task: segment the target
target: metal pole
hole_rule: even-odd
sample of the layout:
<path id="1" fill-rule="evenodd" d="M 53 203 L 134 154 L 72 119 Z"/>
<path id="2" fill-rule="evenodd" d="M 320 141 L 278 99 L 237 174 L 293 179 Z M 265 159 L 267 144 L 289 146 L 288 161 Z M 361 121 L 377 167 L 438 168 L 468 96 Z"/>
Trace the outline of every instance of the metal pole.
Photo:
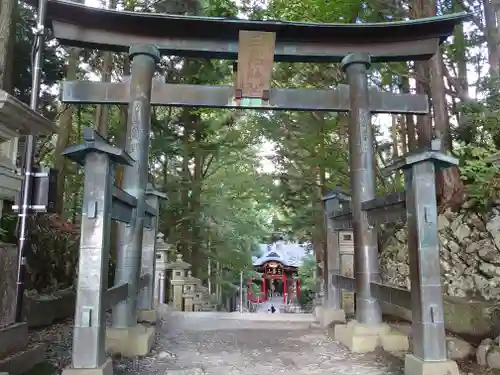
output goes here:
<path id="1" fill-rule="evenodd" d="M 159 276 L 159 285 L 158 289 L 159 297 L 158 295 L 159 304 L 164 304 L 165 302 L 165 275 L 163 271 L 162 271 Z"/>
<path id="2" fill-rule="evenodd" d="M 212 291 L 211 284 L 211 260 L 209 257 L 208 262 L 208 292 L 211 297 L 211 289 Z"/>
<path id="3" fill-rule="evenodd" d="M 222 302 L 221 301 L 221 297 L 220 278 L 220 263 L 221 262 L 217 261 L 216 266 L 216 282 L 217 280 L 216 287 L 216 298 L 218 303 Z"/>
<path id="4" fill-rule="evenodd" d="M 16 322 L 23 322 L 23 302 L 25 286 L 25 277 L 26 255 L 29 245 L 29 208 L 32 198 L 32 187 L 33 159 L 36 149 L 36 139 L 34 135 L 27 135 L 25 142 L 23 161 L 23 169 L 24 177 L 22 185 L 18 221 L 19 230 L 18 245 L 19 249 L 17 273 L 16 292 L 16 301 L 15 318 Z M 37 23 L 35 33 L 36 35 L 32 59 L 32 88 L 30 100 L 30 109 L 37 111 L 41 81 L 42 59 L 44 48 L 44 25 L 46 14 L 47 4 L 47 0 L 39 0 Z"/>
<path id="5" fill-rule="evenodd" d="M 141 255 L 146 199 L 146 190 L 148 179 L 148 157 L 149 153 L 151 124 L 150 120 L 152 80 L 160 54 L 156 47 L 148 45 L 137 45 L 130 48 L 129 55 L 131 60 L 130 101 L 128 109 L 127 138 L 126 150 L 135 161 L 134 165 L 125 168 L 122 189 L 137 199 L 137 206 L 130 225 L 120 224 L 118 228 L 118 239 L 117 263 L 115 285 L 119 285 L 125 282 L 129 283 L 129 292 L 128 299 L 116 305 L 113 311 L 112 322 L 114 328 L 125 328 L 135 326 L 137 322 L 137 309 L 138 287 L 140 275 Z"/>
<path id="6" fill-rule="evenodd" d="M 240 297 L 239 295 L 240 301 L 240 313 L 244 312 L 243 311 L 243 271 L 240 271 Z"/>
<path id="7" fill-rule="evenodd" d="M 356 289 L 356 317 L 358 322 L 363 324 L 376 325 L 382 322 L 381 312 L 378 300 L 371 294 L 370 282 L 379 282 L 377 235 L 376 230 L 369 225 L 366 211 L 362 211 L 362 202 L 369 201 L 375 198 L 375 177 L 373 165 L 373 139 L 368 87 L 367 70 L 371 63 L 370 55 L 364 53 L 351 53 L 342 60 L 342 67 L 346 71 L 350 90 L 350 112 L 349 135 L 350 169 L 352 196 L 352 205 L 355 257 Z"/>

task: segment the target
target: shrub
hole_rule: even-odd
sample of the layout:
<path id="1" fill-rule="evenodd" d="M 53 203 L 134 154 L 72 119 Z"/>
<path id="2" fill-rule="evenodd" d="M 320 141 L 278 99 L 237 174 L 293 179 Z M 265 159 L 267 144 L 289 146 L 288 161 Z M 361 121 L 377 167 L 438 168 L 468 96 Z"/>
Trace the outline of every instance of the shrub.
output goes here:
<path id="1" fill-rule="evenodd" d="M 491 160 L 493 155 L 497 152 L 494 148 L 481 147 L 470 144 L 461 147 L 455 150 L 455 154 L 460 158 L 460 167 L 461 177 L 466 185 L 468 196 L 473 199 L 478 207 L 487 208 L 493 200 L 498 199 L 500 191 L 500 164 L 493 163 Z"/>

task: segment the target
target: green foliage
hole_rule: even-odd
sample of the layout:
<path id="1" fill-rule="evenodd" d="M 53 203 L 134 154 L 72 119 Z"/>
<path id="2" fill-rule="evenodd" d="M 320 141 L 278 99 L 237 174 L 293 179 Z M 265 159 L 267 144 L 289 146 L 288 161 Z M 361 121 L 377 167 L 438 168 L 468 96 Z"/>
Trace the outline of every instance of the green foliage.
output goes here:
<path id="1" fill-rule="evenodd" d="M 299 304 L 304 307 L 307 307 L 313 301 L 315 292 L 316 284 L 315 276 L 316 260 L 312 255 L 308 255 L 303 258 L 303 262 L 298 269 L 298 273 L 300 281 L 300 289 Z"/>
<path id="2" fill-rule="evenodd" d="M 316 281 L 314 277 L 315 274 L 316 262 L 315 258 L 311 255 L 307 255 L 303 258 L 301 266 L 298 269 L 298 273 L 301 285 L 301 291 L 306 291 L 308 290 L 315 291 Z"/>
<path id="3" fill-rule="evenodd" d="M 253 270 L 253 269 L 249 270 L 248 270 L 243 274 L 244 280 L 253 279 L 258 280 L 262 280 L 263 274 Z"/>
<path id="4" fill-rule="evenodd" d="M 180 248 L 187 243 L 190 250 L 197 246 L 201 248 L 204 264 L 198 271 L 198 276 L 204 279 L 207 275 L 207 259 L 212 259 L 212 264 L 218 263 L 228 270 L 224 276 L 224 280 L 237 281 L 241 270 L 251 270 L 251 256 L 258 253 L 258 241 L 268 233 L 266 207 L 268 199 L 266 194 L 273 181 L 257 172 L 259 161 L 257 147 L 253 146 L 257 137 L 253 125 L 232 112 L 224 111 L 192 111 L 189 115 L 200 119 L 204 125 L 201 134 L 191 136 L 186 140 L 184 124 L 186 113 L 171 111 L 165 119 L 162 131 L 155 134 L 152 150 L 152 156 L 162 163 L 162 168 L 152 171 L 157 183 L 169 196 L 168 205 L 163 205 L 161 230 L 168 236 L 169 242 Z M 182 164 L 185 159 L 189 159 L 189 164 L 201 159 L 201 175 L 196 180 L 193 174 L 182 169 Z M 198 232 L 196 238 L 188 238 L 183 235 L 186 225 Z M 159 110 L 156 114 L 156 121 L 161 124 L 163 115 Z M 191 254 L 184 253 L 188 262 Z M 165 153 L 165 145 L 171 153 Z"/>
<path id="5" fill-rule="evenodd" d="M 31 92 L 31 63 L 32 47 L 34 40 L 35 15 L 32 8 L 21 0 L 18 7 L 16 29 L 16 42 L 14 48 L 13 70 L 12 74 L 13 80 L 13 93 L 17 98 L 25 103 L 29 103 Z M 57 107 L 54 105 L 55 95 L 47 90 L 61 81 L 64 75 L 64 58 L 58 53 L 57 46 L 53 43 L 46 43 L 45 46 L 42 76 L 42 96 L 41 105 L 44 115 L 50 119 L 54 119 L 57 114 Z"/>
<path id="6" fill-rule="evenodd" d="M 254 297 L 257 297 L 261 295 L 262 293 L 260 288 L 257 284 L 252 282 L 251 285 L 252 289 L 252 293 Z"/>
<path id="7" fill-rule="evenodd" d="M 355 22 L 362 10 L 362 2 L 357 0 L 343 1 L 306 0 L 274 0 L 269 2 L 267 13 L 268 17 L 274 19 L 283 19 L 293 21 L 322 22 L 335 22 L 344 23 Z"/>
<path id="8" fill-rule="evenodd" d="M 491 160 L 496 151 L 493 147 L 485 148 L 470 144 L 456 149 L 455 152 L 460 159 L 460 164 L 461 177 L 467 185 L 469 197 L 475 200 L 476 205 L 483 208 L 487 208 L 493 200 L 499 196 L 500 190 L 500 164 L 492 163 Z"/>
<path id="9" fill-rule="evenodd" d="M 456 130 L 457 139 L 463 142 L 472 143 L 478 146 L 485 147 L 490 147 L 492 143 L 498 149 L 500 149 L 500 129 L 498 126 L 500 119 L 500 95 L 498 94 L 500 87 L 500 80 L 489 77 L 478 83 L 481 90 L 481 98 L 463 103 L 459 106 L 464 124 Z"/>
<path id="10" fill-rule="evenodd" d="M 28 250 L 27 259 L 27 267 L 26 290 L 35 290 L 40 293 L 48 293 L 67 288 L 73 286 L 76 279 L 76 269 L 78 258 L 79 230 L 75 226 L 68 222 L 62 220 L 56 215 L 38 215 L 30 218 L 30 234 L 31 245 Z M 10 238 L 12 243 L 14 239 Z"/>
<path id="11" fill-rule="evenodd" d="M 15 235 L 17 219 L 17 215 L 9 214 L 11 215 L 5 214 L 0 219 L 0 242 L 9 243 L 15 243 L 16 241 Z"/>

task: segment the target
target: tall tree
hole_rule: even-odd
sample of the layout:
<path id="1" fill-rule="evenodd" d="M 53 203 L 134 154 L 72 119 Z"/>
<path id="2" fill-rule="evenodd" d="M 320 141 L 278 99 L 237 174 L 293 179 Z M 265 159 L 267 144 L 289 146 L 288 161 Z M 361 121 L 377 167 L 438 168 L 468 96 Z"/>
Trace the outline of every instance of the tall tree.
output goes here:
<path id="1" fill-rule="evenodd" d="M 69 145 L 73 127 L 73 116 L 75 112 L 75 106 L 71 104 L 64 104 L 62 112 L 59 118 L 59 131 L 55 151 L 55 157 L 54 168 L 58 171 L 57 188 L 57 194 L 55 210 L 57 213 L 62 214 L 64 208 L 66 180 L 68 172 L 68 163 L 66 158 L 61 154 Z M 76 80 L 77 78 L 79 58 L 83 50 L 71 46 L 67 51 L 66 80 Z M 75 2 L 84 4 L 85 0 L 76 0 Z"/>
<path id="2" fill-rule="evenodd" d="M 15 38 L 15 34 L 16 24 L 15 20 L 16 16 L 17 0 L 5 0 L 0 2 L 0 86 L 4 91 L 11 92 L 12 88 L 12 78 L 13 73 L 12 69 Z"/>

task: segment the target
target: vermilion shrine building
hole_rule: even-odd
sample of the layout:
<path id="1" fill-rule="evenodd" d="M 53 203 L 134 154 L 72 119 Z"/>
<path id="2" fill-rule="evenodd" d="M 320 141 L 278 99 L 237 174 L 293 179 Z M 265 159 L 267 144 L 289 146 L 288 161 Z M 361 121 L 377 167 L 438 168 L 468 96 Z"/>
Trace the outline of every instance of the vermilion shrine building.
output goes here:
<path id="1" fill-rule="evenodd" d="M 260 245 L 264 251 L 263 255 L 259 257 L 253 257 L 253 262 L 254 270 L 262 275 L 261 279 L 255 278 L 249 281 L 257 284 L 260 288 L 260 293 L 255 293 L 255 288 L 249 288 L 249 299 L 253 302 L 260 302 L 265 301 L 272 297 L 282 297 L 284 302 L 295 301 L 300 294 L 300 283 L 298 277 L 298 268 L 301 264 L 303 258 L 306 254 L 306 250 L 303 246 L 296 244 L 287 244 L 281 241 L 268 245 Z"/>

